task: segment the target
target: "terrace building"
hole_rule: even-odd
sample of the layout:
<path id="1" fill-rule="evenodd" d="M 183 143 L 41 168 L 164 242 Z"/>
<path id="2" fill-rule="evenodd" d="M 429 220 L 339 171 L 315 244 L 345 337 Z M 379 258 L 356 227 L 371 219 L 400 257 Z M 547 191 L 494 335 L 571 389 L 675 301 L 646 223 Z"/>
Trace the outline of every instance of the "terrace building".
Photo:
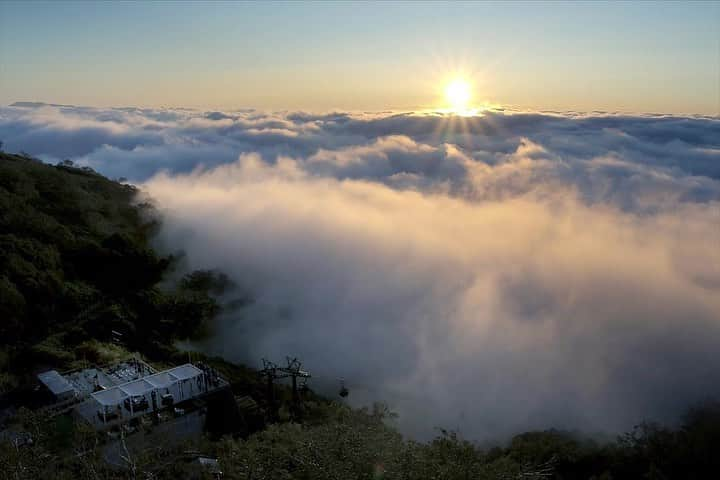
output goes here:
<path id="1" fill-rule="evenodd" d="M 55 403 L 47 408 L 59 411 L 68 411 L 72 409 L 78 417 L 99 429 L 103 429 L 122 424 L 142 415 L 168 409 L 172 410 L 178 404 L 196 399 L 229 385 L 218 376 L 216 371 L 202 364 L 194 365 L 189 363 L 158 372 L 142 361 L 133 359 L 107 367 L 94 367 L 62 374 L 54 370 L 44 372 L 38 375 L 40 382 L 53 396 Z"/>
<path id="2" fill-rule="evenodd" d="M 220 388 L 228 385 L 209 369 L 202 369 L 189 363 L 92 393 L 87 401 L 78 406 L 77 410 L 85 420 L 100 429 L 128 421 L 134 417 L 172 407 L 179 403 L 195 399 Z"/>

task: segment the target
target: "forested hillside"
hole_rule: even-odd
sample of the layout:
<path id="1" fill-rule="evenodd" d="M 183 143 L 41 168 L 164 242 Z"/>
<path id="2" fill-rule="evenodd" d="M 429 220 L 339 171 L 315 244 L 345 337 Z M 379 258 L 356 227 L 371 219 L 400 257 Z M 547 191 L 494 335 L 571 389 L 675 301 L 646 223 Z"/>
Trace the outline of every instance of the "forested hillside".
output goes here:
<path id="1" fill-rule="evenodd" d="M 216 313 L 219 307 L 211 294 L 224 287 L 224 278 L 209 272 L 195 272 L 161 288 L 161 282 L 172 270 L 177 258 L 159 254 L 150 247 L 150 240 L 157 226 L 157 219 L 151 204 L 139 202 L 136 187 L 112 181 L 88 169 L 74 167 L 69 161 L 54 167 L 28 157 L 2 153 L 0 159 L 0 353 L 3 374 L 0 392 L 15 386 L 37 366 L 68 368 L 77 360 L 100 361 L 109 346 L 102 343 L 110 340 L 113 330 L 121 334 L 125 345 L 150 357 L 160 358 L 171 350 L 174 339 L 188 336 Z"/>

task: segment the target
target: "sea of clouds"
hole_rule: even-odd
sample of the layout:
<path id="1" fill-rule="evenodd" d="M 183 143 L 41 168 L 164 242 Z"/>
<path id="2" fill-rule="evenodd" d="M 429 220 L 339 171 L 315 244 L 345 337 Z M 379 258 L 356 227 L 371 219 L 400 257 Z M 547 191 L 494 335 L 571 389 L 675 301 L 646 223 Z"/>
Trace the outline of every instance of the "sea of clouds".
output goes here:
<path id="1" fill-rule="evenodd" d="M 25 151 L 51 163 L 67 158 L 114 178 L 125 177 L 152 195 L 166 216 L 159 243 L 172 250 L 185 250 L 190 268 L 217 268 L 227 273 L 254 302 L 221 318 L 202 348 L 256 366 L 262 356 L 280 362 L 286 354 L 302 358 L 318 389 L 334 394 L 340 377 L 345 378 L 355 405 L 383 399 L 398 413 L 401 430 L 422 439 L 434 434 L 433 427 L 457 428 L 467 437 L 484 440 L 525 430 L 554 427 L 613 432 L 628 428 L 644 418 L 672 422 L 688 404 L 720 394 L 720 120 L 712 117 L 491 110 L 467 118 L 439 113 L 327 113 L 236 111 L 214 112 L 183 109 L 93 108 L 25 104 L 0 108 L 0 137 L 6 151 Z"/>

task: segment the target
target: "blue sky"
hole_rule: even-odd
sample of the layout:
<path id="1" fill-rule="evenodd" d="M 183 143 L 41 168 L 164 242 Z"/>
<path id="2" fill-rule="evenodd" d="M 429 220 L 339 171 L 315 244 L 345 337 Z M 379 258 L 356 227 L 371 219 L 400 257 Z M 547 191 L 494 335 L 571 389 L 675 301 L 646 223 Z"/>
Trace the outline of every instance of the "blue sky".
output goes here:
<path id="1" fill-rule="evenodd" d="M 102 3 L 80 2 L 24 3 L 2 2 L 0 10 L 0 103 L 29 100 L 97 105 L 178 105 L 234 108 L 244 106 L 279 109 L 392 109 L 437 107 L 442 103 L 442 85 L 457 74 L 470 79 L 474 101 L 539 109 L 652 111 L 716 114 L 720 84 L 720 8 L 718 3 L 510 3 L 245 3 Z"/>

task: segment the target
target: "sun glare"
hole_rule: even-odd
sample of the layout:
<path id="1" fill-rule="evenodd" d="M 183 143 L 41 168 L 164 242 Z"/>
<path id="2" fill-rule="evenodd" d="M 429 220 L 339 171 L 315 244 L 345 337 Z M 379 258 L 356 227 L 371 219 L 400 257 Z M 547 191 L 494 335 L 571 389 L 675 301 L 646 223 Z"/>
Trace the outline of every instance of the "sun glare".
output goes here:
<path id="1" fill-rule="evenodd" d="M 471 96 L 471 89 L 468 82 L 461 78 L 453 79 L 446 87 L 445 92 L 446 99 L 453 111 L 458 112 L 463 112 L 468 110 Z"/>

